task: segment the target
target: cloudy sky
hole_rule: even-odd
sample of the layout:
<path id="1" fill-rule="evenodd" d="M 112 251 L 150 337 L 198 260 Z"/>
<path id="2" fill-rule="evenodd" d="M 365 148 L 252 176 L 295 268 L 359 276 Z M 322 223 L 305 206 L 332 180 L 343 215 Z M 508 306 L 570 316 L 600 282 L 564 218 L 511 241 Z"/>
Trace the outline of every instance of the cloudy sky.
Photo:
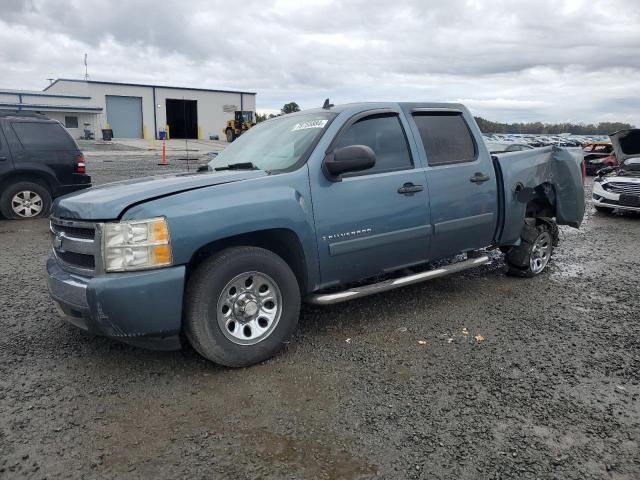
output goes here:
<path id="1" fill-rule="evenodd" d="M 640 2 L 636 0 L 485 0 L 246 0 L 239 2 L 203 0 L 0 0 L 0 88 L 44 89 L 48 78 L 83 78 L 83 55 L 88 52 L 90 79 L 257 91 L 258 111 L 278 110 L 285 102 L 295 101 L 303 108 L 319 107 L 326 96 L 336 103 L 366 100 L 410 100 L 461 101 L 477 114 L 496 121 L 626 121 L 640 126 Z"/>

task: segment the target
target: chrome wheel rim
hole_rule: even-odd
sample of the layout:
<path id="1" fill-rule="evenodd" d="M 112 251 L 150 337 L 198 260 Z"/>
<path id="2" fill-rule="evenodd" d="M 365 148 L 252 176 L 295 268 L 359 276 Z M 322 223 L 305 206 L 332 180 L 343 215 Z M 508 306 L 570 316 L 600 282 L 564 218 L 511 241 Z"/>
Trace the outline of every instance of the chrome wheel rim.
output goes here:
<path id="1" fill-rule="evenodd" d="M 282 314 L 282 298 L 280 290 L 276 282 L 264 273 L 252 271 L 240 274 L 227 283 L 219 296 L 217 304 L 217 321 L 219 327 L 227 339 L 238 345 L 254 345 L 266 339 L 276 328 Z"/>
<path id="2" fill-rule="evenodd" d="M 41 213 L 43 208 L 43 201 L 40 195 L 32 191 L 25 190 L 17 193 L 12 197 L 11 205 L 13 212 L 17 215 L 24 218 L 29 218 L 34 217 Z"/>
<path id="3" fill-rule="evenodd" d="M 530 256 L 530 268 L 533 273 L 538 273 L 542 272 L 548 263 L 551 255 L 552 243 L 551 237 L 548 232 L 544 232 L 536 238 Z"/>

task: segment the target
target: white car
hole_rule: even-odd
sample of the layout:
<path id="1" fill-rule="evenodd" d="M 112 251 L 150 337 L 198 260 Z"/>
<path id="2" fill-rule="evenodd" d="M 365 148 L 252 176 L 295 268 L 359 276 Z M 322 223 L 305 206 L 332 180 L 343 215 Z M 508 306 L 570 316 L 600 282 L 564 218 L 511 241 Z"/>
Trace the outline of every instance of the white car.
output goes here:
<path id="1" fill-rule="evenodd" d="M 615 209 L 640 212 L 640 129 L 630 129 L 616 132 L 610 136 L 619 165 L 618 167 L 611 167 L 604 169 L 594 180 L 593 193 L 592 191 L 593 204 L 597 211 L 604 212 L 611 212 Z"/>

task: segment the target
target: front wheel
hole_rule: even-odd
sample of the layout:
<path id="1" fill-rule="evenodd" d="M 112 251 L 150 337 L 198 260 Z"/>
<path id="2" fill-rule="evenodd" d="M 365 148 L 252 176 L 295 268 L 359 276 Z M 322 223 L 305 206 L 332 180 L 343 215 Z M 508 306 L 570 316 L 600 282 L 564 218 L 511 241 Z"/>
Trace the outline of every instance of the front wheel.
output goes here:
<path id="1" fill-rule="evenodd" d="M 295 275 L 285 261 L 271 251 L 254 247 L 236 247 L 222 251 L 202 263 L 193 274 L 188 283 L 185 301 L 185 332 L 191 344 L 202 356 L 219 364 L 231 367 L 244 367 L 260 362 L 274 355 L 288 341 L 298 322 L 301 300 L 300 289 Z"/>
<path id="2" fill-rule="evenodd" d="M 233 142 L 235 138 L 235 135 L 233 130 L 231 129 L 227 129 L 226 132 L 226 138 L 229 143 Z"/>
<path id="3" fill-rule="evenodd" d="M 507 271 L 509 275 L 524 277 L 533 277 L 543 272 L 547 266 L 551 258 L 553 252 L 554 242 L 553 233 L 550 227 L 547 223 L 543 223 L 535 224 L 535 219 L 529 223 L 525 223 L 521 237 L 521 244 L 512 248 L 506 253 Z"/>

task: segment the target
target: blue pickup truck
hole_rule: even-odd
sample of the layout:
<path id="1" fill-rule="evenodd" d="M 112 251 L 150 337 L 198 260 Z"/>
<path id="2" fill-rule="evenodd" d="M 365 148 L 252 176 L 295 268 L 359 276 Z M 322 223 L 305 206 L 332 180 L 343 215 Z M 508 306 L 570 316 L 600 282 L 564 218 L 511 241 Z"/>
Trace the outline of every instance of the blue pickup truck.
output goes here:
<path id="1" fill-rule="evenodd" d="M 140 346 L 163 349 L 180 349 L 182 333 L 201 355 L 219 364 L 235 367 L 251 365 L 272 356 L 289 339 L 297 324 L 302 300 L 323 305 L 340 302 L 457 272 L 489 262 L 488 249 L 500 249 L 505 255 L 508 273 L 528 278 L 539 274 L 546 268 L 558 238 L 558 224 L 579 227 L 584 213 L 584 200 L 581 150 L 550 147 L 491 157 L 471 113 L 462 105 L 433 103 L 361 103 L 310 110 L 268 120 L 247 132 L 197 173 L 172 174 L 108 184 L 56 199 L 52 212 L 53 251 L 47 263 L 49 292 L 69 321 L 82 329 Z"/>

